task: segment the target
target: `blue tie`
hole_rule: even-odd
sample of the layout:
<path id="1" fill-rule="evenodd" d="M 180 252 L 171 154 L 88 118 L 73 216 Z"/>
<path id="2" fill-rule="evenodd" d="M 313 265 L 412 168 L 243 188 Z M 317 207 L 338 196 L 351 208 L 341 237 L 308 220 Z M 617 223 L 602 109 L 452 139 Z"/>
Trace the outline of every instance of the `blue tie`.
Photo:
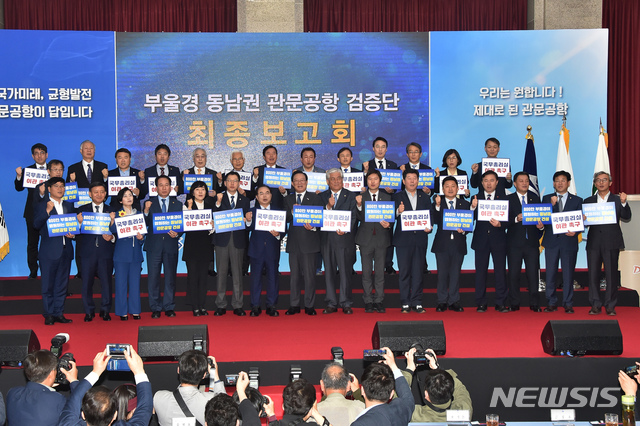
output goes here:
<path id="1" fill-rule="evenodd" d="M 87 178 L 90 183 L 92 180 L 92 171 L 90 163 L 88 166 L 87 173 Z"/>
<path id="2" fill-rule="evenodd" d="M 453 210 L 454 208 L 453 201 L 449 201 L 449 206 L 450 206 L 449 208 Z"/>
<path id="3" fill-rule="evenodd" d="M 166 203 L 166 199 L 161 199 L 162 205 L 162 213 L 166 213 L 167 212 Z"/>
<path id="4" fill-rule="evenodd" d="M 301 205 L 302 204 L 301 195 L 302 194 L 297 194 L 297 204 Z"/>
<path id="5" fill-rule="evenodd" d="M 231 202 L 230 200 L 230 203 L 231 209 L 235 209 L 235 204 L 234 197 L 236 196 L 232 195 L 230 197 Z"/>

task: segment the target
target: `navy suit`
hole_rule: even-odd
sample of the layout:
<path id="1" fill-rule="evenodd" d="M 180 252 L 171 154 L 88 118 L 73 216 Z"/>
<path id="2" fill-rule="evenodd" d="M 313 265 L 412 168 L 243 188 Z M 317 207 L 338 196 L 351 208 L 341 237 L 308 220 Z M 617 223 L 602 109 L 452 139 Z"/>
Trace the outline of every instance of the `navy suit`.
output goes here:
<path id="1" fill-rule="evenodd" d="M 164 166 L 165 168 L 165 175 L 171 177 L 176 177 L 177 184 L 178 188 L 177 195 L 184 193 L 184 183 L 182 175 L 178 167 L 169 165 L 168 164 Z M 155 178 L 159 176 L 158 175 L 157 164 L 154 165 L 145 169 L 145 179 L 147 183 L 147 192 L 148 190 L 148 182 L 150 179 L 155 182 Z"/>
<path id="2" fill-rule="evenodd" d="M 138 211 L 141 211 L 141 207 L 140 200 L 145 198 L 148 192 L 147 178 L 145 174 L 145 183 L 143 184 L 140 179 L 139 174 L 139 170 L 132 167 L 129 167 L 129 176 L 136 176 L 136 186 L 139 190 L 139 195 L 134 197 L 133 207 Z M 108 171 L 108 177 L 121 177 L 120 168 L 116 168 Z M 115 200 L 116 196 L 113 196 L 111 202 L 114 208 L 114 211 L 119 210 L 123 206 L 117 204 Z"/>
<path id="3" fill-rule="evenodd" d="M 354 426 L 406 426 L 411 421 L 411 417 L 415 408 L 415 400 L 405 377 L 401 376 L 395 379 L 395 391 L 398 397 L 391 400 L 390 402 L 377 405 L 373 407 L 365 413 L 358 417 L 351 425 Z"/>
<path id="4" fill-rule="evenodd" d="M 170 237 L 167 233 L 153 234 L 153 214 L 162 213 L 162 209 L 159 197 L 152 197 L 150 201 L 152 202 L 146 220 L 148 231 L 144 248 L 147 253 L 148 279 L 148 288 L 150 309 L 154 312 L 175 310 L 175 302 L 174 302 L 178 255 L 178 241 L 181 234 L 174 238 Z M 169 202 L 166 211 L 169 212 L 177 212 L 182 211 L 183 205 L 174 197 L 168 197 Z M 163 265 L 165 280 L 163 297 L 161 298 L 160 276 Z"/>
<path id="5" fill-rule="evenodd" d="M 617 293 L 620 282 L 620 277 L 618 267 L 619 251 L 624 248 L 623 234 L 619 224 L 620 219 L 627 221 L 631 219 L 632 213 L 628 203 L 623 208 L 619 195 L 608 193 L 607 202 L 614 202 L 617 222 L 615 224 L 597 225 L 589 226 L 586 249 L 589 274 L 589 300 L 593 308 L 599 308 L 603 305 L 609 310 L 614 308 L 617 303 Z M 599 279 L 602 263 L 604 265 L 607 287 L 605 292 L 604 303 L 601 298 L 599 286 Z M 583 204 L 597 203 L 598 193 L 585 199 Z"/>
<path id="6" fill-rule="evenodd" d="M 262 209 L 259 205 L 251 209 L 253 219 L 250 227 L 251 233 L 248 249 L 248 253 L 251 263 L 251 308 L 260 307 L 260 296 L 262 288 L 261 277 L 263 269 L 265 270 L 266 288 L 266 308 L 275 307 L 277 303 L 279 291 L 278 278 L 278 265 L 281 242 L 285 234 L 281 231 L 278 239 L 267 231 L 255 231 L 256 215 L 256 209 Z"/>
<path id="7" fill-rule="evenodd" d="M 64 407 L 67 400 L 63 395 L 39 383 L 27 382 L 25 386 L 15 387 L 9 390 L 6 398 L 7 422 L 7 426 L 22 426 L 27 425 L 54 426 L 58 426 L 58 418 Z M 77 386 L 77 382 L 73 382 L 70 386 L 72 390 Z"/>
<path id="8" fill-rule="evenodd" d="M 271 188 L 272 198 L 272 205 L 275 209 L 280 210 L 284 210 L 284 197 L 277 188 Z M 259 171 L 257 180 L 254 181 L 253 175 L 252 178 L 252 190 L 255 195 L 256 189 L 263 184 L 264 180 L 264 169 L 268 167 L 265 165 L 261 165 L 256 167 Z M 278 165 L 274 165 L 276 169 L 284 169 L 284 167 Z"/>
<path id="9" fill-rule="evenodd" d="M 477 208 L 475 211 L 475 218 L 476 222 L 472 240 L 471 248 L 475 251 L 475 267 L 476 271 L 475 282 L 475 289 L 476 303 L 478 306 L 487 304 L 486 293 L 487 279 L 490 254 L 493 261 L 495 282 L 495 303 L 500 306 L 504 305 L 508 294 L 508 289 L 506 283 L 506 249 L 507 243 L 505 230 L 508 224 L 501 222 L 499 227 L 494 227 L 489 221 L 477 221 Z M 503 192 L 496 190 L 492 199 L 499 200 L 506 200 L 506 196 Z M 477 195 L 477 200 L 486 200 L 485 191 L 481 190 Z"/>
<path id="10" fill-rule="evenodd" d="M 70 271 L 71 261 L 74 257 L 72 239 L 65 236 L 49 237 L 46 223 L 50 216 L 58 215 L 55 207 L 47 214 L 47 202 L 40 202 L 36 208 L 34 220 L 34 226 L 39 230 L 41 238 L 39 253 L 41 272 L 42 298 L 45 317 L 51 316 L 58 317 L 63 315 Z M 64 214 L 74 213 L 73 203 L 62 201 Z"/>
<path id="11" fill-rule="evenodd" d="M 293 226 L 293 207 L 297 202 L 297 196 L 295 192 L 285 198 L 285 209 L 287 213 L 288 231 L 288 235 L 286 247 L 286 252 L 289 253 L 290 275 L 290 307 L 300 307 L 300 302 L 302 286 L 300 282 L 300 277 L 303 276 L 304 288 L 305 292 L 304 299 L 304 304 L 305 308 L 314 308 L 315 298 L 315 268 L 316 254 L 320 252 L 320 230 L 316 228 L 315 230 L 308 230 L 301 226 Z M 322 201 L 320 197 L 314 193 L 306 191 L 301 200 L 301 205 L 322 206 Z"/>
<path id="12" fill-rule="evenodd" d="M 124 316 L 130 314 L 140 315 L 141 311 L 140 285 L 141 265 L 143 261 L 142 249 L 144 242 L 144 238 L 139 240 L 135 237 L 117 238 L 117 231 L 114 224 L 111 228 L 112 232 L 116 238 L 113 259 L 115 274 L 115 314 L 119 316 Z M 118 216 L 122 209 L 115 214 Z"/>
<path id="13" fill-rule="evenodd" d="M 545 225 L 545 229 L 542 244 L 544 248 L 546 267 L 546 296 L 550 306 L 558 306 L 558 301 L 556 290 L 557 285 L 556 278 L 559 262 L 561 260 L 563 279 L 563 305 L 567 308 L 573 306 L 573 277 L 577 258 L 579 233 L 573 236 L 569 236 L 565 234 L 553 234 L 552 225 Z M 563 211 L 581 211 L 583 202 L 582 198 L 567 192 L 562 197 Z M 551 197 L 557 197 L 557 192 L 543 196 L 542 203 L 551 203 Z M 557 201 L 551 210 L 555 213 L 560 212 L 559 204 Z"/>
<path id="14" fill-rule="evenodd" d="M 82 298 L 85 311 L 86 314 L 95 314 L 95 304 L 93 298 L 93 291 L 94 279 L 96 274 L 100 280 L 101 288 L 101 300 L 100 313 L 107 313 L 111 310 L 114 242 L 105 240 L 102 235 L 98 235 L 82 234 L 77 237 L 78 252 L 82 259 Z M 78 213 L 82 213 L 95 212 L 92 202 L 78 208 Z M 103 203 L 102 209 L 102 213 L 109 213 L 113 210 L 109 206 Z"/>
<path id="15" fill-rule="evenodd" d="M 222 173 L 222 183 L 220 184 L 217 183 L 217 179 L 218 178 L 214 177 L 214 182 L 216 182 L 216 191 L 219 192 L 226 191 L 226 188 L 225 181 L 227 173 Z M 250 180 L 251 185 L 251 189 L 247 190 L 245 188 L 244 192 L 244 196 L 248 198 L 250 201 L 254 199 L 255 199 L 255 195 L 254 191 L 253 182 L 254 181 Z M 271 190 L 273 194 L 274 189 L 272 187 Z M 244 170 L 241 171 L 245 172 Z"/>
<path id="16" fill-rule="evenodd" d="M 27 188 L 27 196 L 23 216 L 26 222 L 27 230 L 27 258 L 30 275 L 35 277 L 38 273 L 38 252 L 39 232 L 34 226 L 34 196 L 35 188 Z M 20 180 L 15 179 L 14 184 L 16 191 L 21 192 L 26 188 L 23 186 L 25 177 L 23 168 L 23 174 Z M 35 163 L 25 168 L 37 169 L 38 165 Z"/>
<path id="17" fill-rule="evenodd" d="M 396 248 L 398 256 L 399 276 L 399 281 L 401 305 L 415 307 L 422 304 L 423 286 L 423 278 L 425 266 L 425 260 L 428 242 L 428 233 L 424 231 L 402 231 L 401 219 L 401 215 L 397 215 L 393 240 L 393 244 Z M 413 210 L 411 203 L 406 190 L 394 194 L 394 199 L 396 207 L 396 212 L 401 202 L 403 203 L 405 212 Z M 416 190 L 417 199 L 416 210 L 431 210 L 431 202 L 429 196 L 421 190 Z"/>
<path id="18" fill-rule="evenodd" d="M 243 305 L 243 282 L 242 267 L 244 252 L 246 248 L 248 239 L 248 234 L 246 229 L 229 232 L 219 233 L 214 233 L 213 239 L 215 246 L 217 273 L 217 291 L 216 304 L 218 308 L 225 309 L 227 305 L 225 296 L 226 292 L 228 268 L 230 264 L 233 284 L 233 294 L 231 304 L 234 309 L 241 309 Z M 249 200 L 237 191 L 234 196 L 235 209 L 241 209 L 244 217 L 250 209 L 250 204 Z M 215 211 L 221 211 L 232 210 L 230 202 L 230 194 L 226 191 L 223 195 L 220 206 L 215 206 Z"/>
<path id="19" fill-rule="evenodd" d="M 356 216 L 356 201 L 354 193 L 343 188 L 340 192 L 339 196 L 334 205 L 332 210 L 351 211 L 350 231 L 341 236 L 334 232 L 321 232 L 321 250 L 325 265 L 326 301 L 329 307 L 339 306 L 344 308 L 352 306 L 351 294 L 353 289 L 351 283 L 355 254 Z M 320 194 L 323 205 L 327 206 L 332 195 L 332 191 L 330 189 Z M 339 301 L 336 292 L 336 274 L 339 270 L 339 286 L 340 292 Z"/>
<path id="20" fill-rule="evenodd" d="M 75 181 L 77 184 L 78 188 L 89 188 L 91 183 L 104 183 L 104 178 L 101 170 L 108 170 L 107 164 L 94 160 L 93 165 L 91 182 L 87 177 L 86 170 L 83 166 L 82 161 L 73 164 L 68 167 L 66 182 L 71 182 L 70 177 L 70 173 L 75 173 Z"/>
<path id="21" fill-rule="evenodd" d="M 441 196 L 441 205 L 439 210 L 434 207 L 432 210 L 433 215 L 432 220 L 432 224 L 438 226 L 433 242 L 431 251 L 435 253 L 437 264 L 438 275 L 437 290 L 437 299 L 438 304 L 446 304 L 451 305 L 460 301 L 459 288 L 459 280 L 461 268 L 464 258 L 467 253 L 466 232 L 460 233 L 456 231 L 443 230 L 443 211 L 451 208 L 449 202 L 446 197 Z M 469 210 L 470 206 L 469 202 L 460 198 L 453 200 L 453 209 L 462 210 Z"/>

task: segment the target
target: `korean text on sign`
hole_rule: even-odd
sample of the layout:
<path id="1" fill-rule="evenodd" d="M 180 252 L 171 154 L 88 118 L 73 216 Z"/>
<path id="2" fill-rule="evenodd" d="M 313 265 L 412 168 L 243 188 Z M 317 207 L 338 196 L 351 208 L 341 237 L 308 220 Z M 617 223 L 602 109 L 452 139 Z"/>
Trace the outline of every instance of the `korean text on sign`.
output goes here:
<path id="1" fill-rule="evenodd" d="M 458 190 L 457 195 L 464 195 L 468 187 L 468 175 L 450 175 L 457 179 L 458 185 Z M 439 186 L 440 190 L 439 194 L 443 196 L 443 180 L 449 176 L 439 175 Z"/>
<path id="2" fill-rule="evenodd" d="M 232 209 L 234 210 L 229 210 L 217 212 L 213 212 L 213 218 L 215 230 L 216 233 L 220 233 L 236 231 L 245 229 L 244 215 L 242 209 Z"/>
<path id="3" fill-rule="evenodd" d="M 351 232 L 351 211 L 337 210 L 323 210 L 323 223 L 321 231 L 325 231 L 332 232 L 341 231 L 346 233 Z"/>
<path id="4" fill-rule="evenodd" d="M 423 231 L 428 228 L 431 229 L 430 210 L 416 210 L 414 211 L 406 211 L 401 214 L 401 221 L 402 231 Z"/>
<path id="5" fill-rule="evenodd" d="M 283 169 L 269 168 L 265 167 L 264 170 L 263 184 L 271 188 L 278 188 L 281 186 L 287 189 L 291 188 L 291 170 L 287 169 Z"/>
<path id="6" fill-rule="evenodd" d="M 359 193 L 365 185 L 364 184 L 364 174 L 361 172 L 353 172 L 349 173 L 343 173 L 343 188 L 350 191 Z"/>
<path id="7" fill-rule="evenodd" d="M 48 180 L 49 176 L 47 170 L 43 169 L 39 169 L 25 168 L 23 171 L 23 187 L 28 188 L 35 188 L 39 184 Z"/>
<path id="8" fill-rule="evenodd" d="M 323 208 L 319 206 L 306 206 L 294 205 L 293 210 L 293 226 L 303 226 L 308 223 L 312 226 L 317 227 L 321 227 L 323 224 Z"/>
<path id="9" fill-rule="evenodd" d="M 76 214 L 71 213 L 71 214 L 56 215 L 52 215 L 47 221 L 47 225 L 48 233 L 49 237 L 56 237 L 63 236 L 67 234 L 71 234 L 76 235 L 80 233 L 80 226 L 78 222 Z"/>
<path id="10" fill-rule="evenodd" d="M 522 225 L 537 225 L 539 221 L 546 225 L 551 223 L 552 204 L 528 204 L 522 206 Z"/>
<path id="11" fill-rule="evenodd" d="M 444 230 L 457 231 L 457 229 L 462 229 L 463 231 L 472 232 L 474 228 L 473 224 L 474 222 L 473 220 L 474 212 L 469 210 L 460 210 L 445 209 L 443 212 L 443 224 L 442 229 Z"/>
<path id="12" fill-rule="evenodd" d="M 253 219 L 255 222 L 255 230 L 262 231 L 268 231 L 266 232 L 275 231 L 281 233 L 285 232 L 286 218 L 286 212 L 284 211 L 263 209 L 257 208 L 255 217 Z"/>
<path id="13" fill-rule="evenodd" d="M 194 183 L 197 181 L 203 181 L 207 186 L 208 190 L 213 190 L 213 175 L 209 174 L 200 174 L 202 175 L 194 174 L 184 174 L 183 176 L 184 180 L 185 192 L 189 192 L 192 185 Z"/>
<path id="14" fill-rule="evenodd" d="M 584 231 L 584 225 L 582 211 L 563 211 L 565 212 L 553 213 L 551 215 L 551 222 L 553 234 L 564 234 L 570 232 L 580 232 Z"/>
<path id="15" fill-rule="evenodd" d="M 583 204 L 582 209 L 583 213 L 586 218 L 584 222 L 585 226 L 601 225 L 606 224 L 613 224 L 617 223 L 616 211 L 614 202 L 608 202 L 604 203 L 587 203 Z"/>
<path id="16" fill-rule="evenodd" d="M 491 170 L 497 173 L 498 177 L 506 177 L 509 172 L 510 174 L 510 159 L 506 158 L 482 158 L 482 175 L 487 171 Z"/>
<path id="17" fill-rule="evenodd" d="M 147 229 L 144 216 L 142 213 L 121 217 L 116 216 L 114 222 L 117 232 L 118 238 L 136 237 L 138 233 L 142 235 L 147 234 Z"/>
<path id="18" fill-rule="evenodd" d="M 109 213 L 82 212 L 83 221 L 81 225 L 81 233 L 84 234 L 100 235 L 105 234 L 110 234 L 110 224 L 111 218 Z"/>
<path id="19" fill-rule="evenodd" d="M 307 191 L 313 192 L 320 191 L 324 191 L 328 189 L 328 186 L 325 173 L 304 172 L 308 178 L 307 187 Z"/>
<path id="20" fill-rule="evenodd" d="M 434 188 L 435 171 L 431 169 L 419 169 L 419 180 L 417 188 L 421 189 L 425 187 L 430 188 L 430 189 Z"/>
<path id="21" fill-rule="evenodd" d="M 392 201 L 375 201 L 365 201 L 364 205 L 365 213 L 365 222 L 378 222 L 382 221 L 393 222 L 395 221 L 395 203 Z"/>
<path id="22" fill-rule="evenodd" d="M 204 230 L 208 231 L 213 229 L 212 216 L 212 209 L 204 209 L 202 210 L 183 210 L 182 213 L 183 228 L 184 232 L 195 231 L 200 231 Z"/>
<path id="23" fill-rule="evenodd" d="M 78 189 L 77 182 L 70 182 L 65 184 L 65 192 L 63 197 L 62 198 L 63 201 L 76 202 L 78 201 Z"/>
<path id="24" fill-rule="evenodd" d="M 508 222 L 508 201 L 504 200 L 478 200 L 477 213 L 477 221 L 490 221 L 491 219 L 495 219 L 502 222 Z"/>
<path id="25" fill-rule="evenodd" d="M 136 188 L 136 176 L 129 176 L 125 177 L 108 177 L 108 196 L 116 196 L 122 188 L 128 188 L 132 190 Z"/>
<path id="26" fill-rule="evenodd" d="M 402 171 L 398 170 L 379 169 L 380 174 L 381 172 L 382 179 L 380 183 L 380 188 L 385 188 L 400 189 L 402 182 Z"/>
<path id="27" fill-rule="evenodd" d="M 154 213 L 152 222 L 153 226 L 153 233 L 156 234 L 168 233 L 170 231 L 178 232 L 182 232 L 183 230 L 182 212 L 174 212 L 170 213 Z"/>

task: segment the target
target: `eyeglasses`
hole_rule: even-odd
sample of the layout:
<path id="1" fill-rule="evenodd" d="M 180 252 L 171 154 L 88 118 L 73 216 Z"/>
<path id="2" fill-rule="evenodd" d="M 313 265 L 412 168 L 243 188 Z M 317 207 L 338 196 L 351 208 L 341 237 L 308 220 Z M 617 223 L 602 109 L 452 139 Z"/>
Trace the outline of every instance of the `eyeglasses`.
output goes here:
<path id="1" fill-rule="evenodd" d="M 599 178 L 601 179 L 596 179 L 595 182 L 598 183 L 605 183 L 609 182 L 609 179 L 607 178 Z"/>
<path id="2" fill-rule="evenodd" d="M 408 154 L 421 154 L 421 152 L 419 151 L 408 151 Z"/>
<path id="3" fill-rule="evenodd" d="M 240 181 L 236 179 L 227 179 L 226 182 L 229 183 L 237 183 Z"/>

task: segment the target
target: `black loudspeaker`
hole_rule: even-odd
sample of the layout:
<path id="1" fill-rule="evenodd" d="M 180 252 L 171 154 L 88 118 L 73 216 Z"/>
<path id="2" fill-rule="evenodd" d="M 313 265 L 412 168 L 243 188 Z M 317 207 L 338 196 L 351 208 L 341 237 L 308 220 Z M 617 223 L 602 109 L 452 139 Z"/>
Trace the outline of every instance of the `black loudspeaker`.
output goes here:
<path id="1" fill-rule="evenodd" d="M 541 335 L 541 340 L 544 352 L 553 355 L 567 355 L 571 356 L 592 355 L 621 355 L 623 351 L 623 343 L 621 331 L 617 320 L 568 320 L 564 321 L 550 320 L 545 326 Z"/>
<path id="2" fill-rule="evenodd" d="M 188 350 L 197 349 L 201 350 L 208 354 L 208 346 L 209 338 L 207 325 L 185 325 L 181 326 L 140 326 L 138 330 L 138 354 L 145 360 L 175 360 L 184 352 Z"/>
<path id="3" fill-rule="evenodd" d="M 27 330 L 6 330 L 0 331 L 0 365 L 11 366 L 21 366 L 24 359 L 28 354 L 41 348 L 40 343 L 32 329 Z"/>
<path id="4" fill-rule="evenodd" d="M 433 349 L 437 355 L 444 355 L 446 352 L 446 340 L 443 321 L 377 321 L 374 327 L 372 335 L 372 344 L 374 349 L 378 349 L 382 347 L 388 347 L 395 353 L 403 353 L 410 349 L 413 344 L 418 343 L 425 349 Z"/>

